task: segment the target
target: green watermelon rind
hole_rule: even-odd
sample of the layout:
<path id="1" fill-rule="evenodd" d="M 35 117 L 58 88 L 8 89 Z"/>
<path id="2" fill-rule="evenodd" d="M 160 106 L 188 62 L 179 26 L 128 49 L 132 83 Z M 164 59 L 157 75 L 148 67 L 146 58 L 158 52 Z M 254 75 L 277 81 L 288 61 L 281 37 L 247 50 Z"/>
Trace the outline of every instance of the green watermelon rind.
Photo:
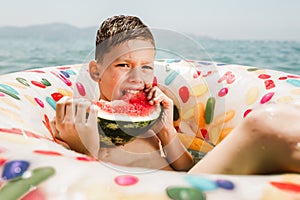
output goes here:
<path id="1" fill-rule="evenodd" d="M 137 137 L 143 134 L 150 129 L 155 122 L 159 119 L 162 113 L 162 106 L 158 106 L 150 115 L 146 116 L 139 116 L 135 117 L 122 114 L 122 115 L 108 113 L 106 112 L 98 112 L 98 126 L 100 142 L 101 147 L 110 147 L 123 145 L 133 140 Z"/>

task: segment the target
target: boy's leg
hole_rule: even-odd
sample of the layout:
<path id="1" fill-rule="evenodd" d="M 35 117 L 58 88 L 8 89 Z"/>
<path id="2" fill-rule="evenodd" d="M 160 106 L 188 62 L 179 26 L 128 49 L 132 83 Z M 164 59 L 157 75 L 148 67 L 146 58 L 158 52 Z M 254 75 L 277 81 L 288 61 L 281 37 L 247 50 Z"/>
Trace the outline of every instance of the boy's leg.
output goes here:
<path id="1" fill-rule="evenodd" d="M 300 172 L 300 149 L 298 143 L 300 140 L 300 105 L 294 104 L 268 104 L 254 110 L 242 121 L 240 125 L 235 128 L 221 143 L 210 152 L 195 166 L 190 171 L 190 173 L 216 173 L 239 174 L 261 174 L 281 172 Z"/>

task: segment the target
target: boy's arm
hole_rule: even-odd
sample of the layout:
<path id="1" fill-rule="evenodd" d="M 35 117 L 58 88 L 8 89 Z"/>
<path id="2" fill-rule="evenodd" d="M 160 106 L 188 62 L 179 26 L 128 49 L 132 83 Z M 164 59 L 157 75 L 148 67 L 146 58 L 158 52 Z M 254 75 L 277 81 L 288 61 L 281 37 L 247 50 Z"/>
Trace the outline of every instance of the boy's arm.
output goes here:
<path id="1" fill-rule="evenodd" d="M 153 130 L 157 135 L 161 142 L 163 149 L 168 161 L 175 170 L 182 171 L 186 171 L 191 168 L 194 164 L 193 158 L 179 139 L 178 134 L 173 125 L 173 101 L 162 92 L 162 90 L 157 87 L 150 87 L 144 91 L 148 93 L 147 97 L 151 105 L 159 105 L 159 104 L 163 106 L 163 112 L 161 116 L 159 121 L 154 125 Z"/>
<path id="2" fill-rule="evenodd" d="M 168 161 L 175 170 L 180 171 L 188 171 L 192 166 L 193 168 L 194 162 L 193 158 L 191 155 L 186 149 L 184 145 L 182 144 L 174 127 L 166 128 L 165 126 L 157 135 L 161 141 L 163 148 L 165 154 Z"/>

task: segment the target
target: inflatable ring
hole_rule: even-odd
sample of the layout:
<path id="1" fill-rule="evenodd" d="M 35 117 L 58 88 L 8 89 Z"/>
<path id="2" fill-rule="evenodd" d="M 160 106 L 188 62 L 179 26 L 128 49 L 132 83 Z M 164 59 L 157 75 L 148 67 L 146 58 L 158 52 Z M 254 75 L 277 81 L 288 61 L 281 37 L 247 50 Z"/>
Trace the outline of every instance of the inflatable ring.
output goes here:
<path id="1" fill-rule="evenodd" d="M 285 103 L 299 98 L 300 86 L 300 76 L 267 69 L 260 69 L 256 67 L 236 65 L 228 65 L 220 63 L 197 61 L 167 60 L 161 62 L 157 62 L 156 72 L 155 73 L 156 77 L 155 81 L 164 88 L 166 93 L 172 98 L 176 106 L 175 111 L 177 111 L 174 124 L 178 131 L 184 134 L 181 138 L 184 143 L 189 149 L 193 150 L 194 156 L 199 159 L 226 137 L 235 127 L 238 124 L 257 106 L 271 102 Z"/>
<path id="2" fill-rule="evenodd" d="M 203 175 L 188 175 L 183 172 L 156 171 L 149 173 L 131 173 L 139 169 L 132 170 L 128 167 L 117 170 L 91 158 L 67 149 L 56 143 L 53 138 L 50 127 L 50 120 L 54 117 L 57 101 L 64 96 L 84 97 L 93 99 L 98 96 L 96 86 L 91 80 L 87 80 L 88 72 L 85 64 L 72 65 L 35 69 L 2 75 L 0 81 L 0 167 L 1 171 L 0 194 L 0 199 L 184 199 L 271 199 L 300 198 L 300 176 L 295 174 L 289 174 L 257 176 Z M 300 76 L 277 71 L 247 66 L 198 61 L 170 60 L 156 60 L 154 83 L 161 87 L 174 101 L 175 106 L 174 125 L 180 133 L 181 140 L 198 160 L 216 146 L 256 106 L 270 102 L 288 102 L 300 97 Z"/>

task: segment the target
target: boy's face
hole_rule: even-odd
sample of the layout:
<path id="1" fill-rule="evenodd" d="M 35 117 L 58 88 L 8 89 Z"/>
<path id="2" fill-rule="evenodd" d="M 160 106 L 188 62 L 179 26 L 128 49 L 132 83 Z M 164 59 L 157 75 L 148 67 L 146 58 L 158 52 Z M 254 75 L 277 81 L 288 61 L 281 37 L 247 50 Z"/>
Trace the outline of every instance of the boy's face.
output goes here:
<path id="1" fill-rule="evenodd" d="M 99 90 L 100 88 L 100 98 L 109 101 L 117 99 L 121 99 L 125 95 L 133 95 L 136 93 L 145 89 L 145 85 L 151 85 L 153 81 L 153 74 L 154 66 L 155 50 L 153 45 L 150 41 L 144 40 L 130 40 L 130 41 L 123 43 L 112 48 L 111 51 L 105 54 L 102 62 L 99 67 L 100 71 Z"/>

